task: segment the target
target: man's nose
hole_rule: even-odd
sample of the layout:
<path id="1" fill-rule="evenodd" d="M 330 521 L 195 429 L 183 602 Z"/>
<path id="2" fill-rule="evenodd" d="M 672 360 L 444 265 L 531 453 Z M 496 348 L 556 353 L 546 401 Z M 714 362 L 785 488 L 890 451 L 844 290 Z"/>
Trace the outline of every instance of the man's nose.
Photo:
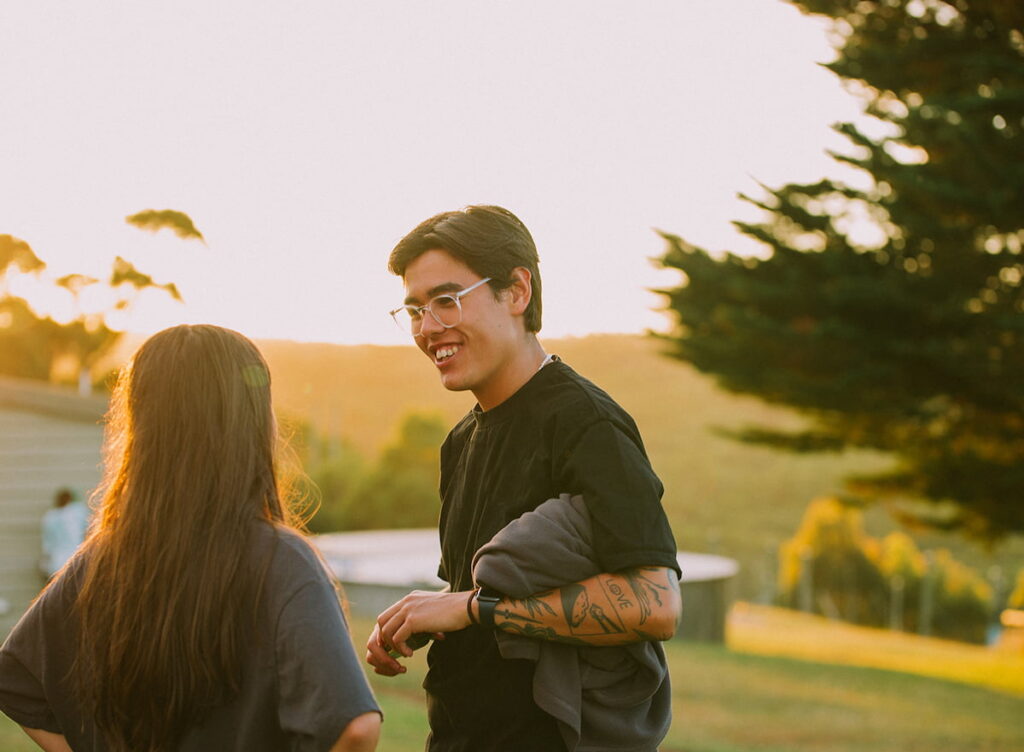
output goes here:
<path id="1" fill-rule="evenodd" d="M 420 332 L 422 336 L 427 337 L 433 333 L 443 332 L 445 328 L 441 325 L 430 311 L 426 310 L 423 314 L 421 321 L 421 328 Z"/>

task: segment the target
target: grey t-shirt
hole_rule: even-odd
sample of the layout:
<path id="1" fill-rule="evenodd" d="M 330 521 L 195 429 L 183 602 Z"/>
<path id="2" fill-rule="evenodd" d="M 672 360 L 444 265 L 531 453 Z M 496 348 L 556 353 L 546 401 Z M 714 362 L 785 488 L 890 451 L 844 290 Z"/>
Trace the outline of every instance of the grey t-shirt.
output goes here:
<path id="1" fill-rule="evenodd" d="M 178 748 L 183 752 L 207 752 L 211 750 L 244 750 L 248 752 L 328 750 L 353 718 L 379 709 L 353 649 L 337 595 L 318 557 L 305 540 L 292 532 L 261 523 L 254 539 L 254 563 L 271 557 L 263 594 L 264 605 L 247 654 L 240 694 L 222 706 L 212 709 L 204 720 L 186 731 Z M 73 645 L 68 625 L 83 562 L 80 557 L 29 609 L 0 648 L 0 710 L 20 725 L 64 734 L 76 752 L 100 751 L 107 749 L 90 718 L 83 717 L 66 680 L 73 657 Z"/>

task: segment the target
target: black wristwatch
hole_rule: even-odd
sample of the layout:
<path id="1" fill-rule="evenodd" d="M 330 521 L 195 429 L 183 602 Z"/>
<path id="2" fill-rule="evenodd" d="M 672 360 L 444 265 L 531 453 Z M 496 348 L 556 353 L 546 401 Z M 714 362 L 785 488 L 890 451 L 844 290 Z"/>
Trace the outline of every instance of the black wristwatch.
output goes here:
<path id="1" fill-rule="evenodd" d="M 495 624 L 494 620 L 495 610 L 503 595 L 499 592 L 490 588 L 484 587 L 479 588 L 475 597 L 478 606 L 479 620 L 480 625 L 487 628 L 494 628 Z"/>

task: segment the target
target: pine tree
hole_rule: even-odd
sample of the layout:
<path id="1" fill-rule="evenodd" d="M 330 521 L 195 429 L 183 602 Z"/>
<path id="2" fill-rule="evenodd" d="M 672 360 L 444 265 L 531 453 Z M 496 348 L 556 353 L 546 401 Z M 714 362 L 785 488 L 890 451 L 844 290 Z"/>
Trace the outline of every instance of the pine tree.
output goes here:
<path id="1" fill-rule="evenodd" d="M 887 452 L 896 460 L 890 471 L 850 480 L 852 489 L 869 497 L 887 496 L 933 502 L 904 508 L 905 515 L 990 540 L 1024 529 L 1024 206 L 1024 5 L 1014 0 L 789 0 L 804 12 L 830 18 L 837 58 L 827 66 L 864 100 L 866 114 L 883 128 L 839 124 L 834 127 L 849 140 L 849 150 L 832 155 L 852 177 L 765 189 L 763 198 L 742 197 L 764 210 L 762 222 L 735 225 L 771 249 L 767 258 L 715 257 L 669 233 L 663 264 L 685 274 L 681 287 L 662 291 L 677 321 L 669 353 L 712 375 L 726 388 L 796 408 L 809 418 L 807 429 L 790 433 L 757 426 L 736 433 L 739 438 L 800 452 L 864 448 Z"/>

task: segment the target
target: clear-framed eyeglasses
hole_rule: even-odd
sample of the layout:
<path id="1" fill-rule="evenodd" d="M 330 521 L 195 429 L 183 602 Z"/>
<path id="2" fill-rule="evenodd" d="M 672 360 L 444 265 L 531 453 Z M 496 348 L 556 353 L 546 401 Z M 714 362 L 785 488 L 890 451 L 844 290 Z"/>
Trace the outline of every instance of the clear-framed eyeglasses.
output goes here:
<path id="1" fill-rule="evenodd" d="M 424 312 L 429 313 L 438 324 L 446 329 L 453 328 L 462 322 L 461 298 L 490 281 L 490 277 L 484 278 L 469 286 L 457 292 L 438 295 L 422 306 L 404 305 L 389 312 L 396 324 L 404 331 L 410 332 L 415 336 L 421 336 Z"/>

